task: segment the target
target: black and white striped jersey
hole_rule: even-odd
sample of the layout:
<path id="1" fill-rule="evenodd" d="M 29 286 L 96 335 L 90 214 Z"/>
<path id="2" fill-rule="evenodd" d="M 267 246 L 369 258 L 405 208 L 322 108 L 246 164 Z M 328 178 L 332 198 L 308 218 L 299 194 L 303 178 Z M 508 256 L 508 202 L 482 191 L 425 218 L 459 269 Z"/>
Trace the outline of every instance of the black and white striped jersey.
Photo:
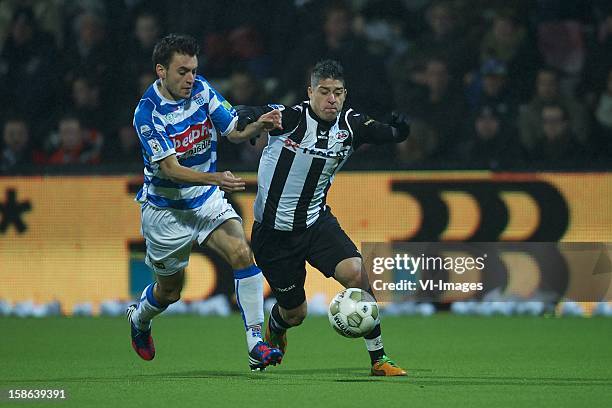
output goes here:
<path id="1" fill-rule="evenodd" d="M 358 146 L 363 143 L 373 143 L 377 144 L 393 142 L 394 129 L 357 112 L 350 108 L 342 109 L 335 122 L 330 123 L 322 120 L 313 112 L 308 101 L 291 107 L 279 105 L 268 105 L 267 111 L 275 108 L 281 110 L 283 130 L 276 130 L 270 133 L 268 144 L 263 151 L 258 170 L 258 189 L 254 207 L 255 220 L 267 227 L 285 231 L 307 228 L 314 223 L 325 208 L 327 194 L 335 175 Z"/>

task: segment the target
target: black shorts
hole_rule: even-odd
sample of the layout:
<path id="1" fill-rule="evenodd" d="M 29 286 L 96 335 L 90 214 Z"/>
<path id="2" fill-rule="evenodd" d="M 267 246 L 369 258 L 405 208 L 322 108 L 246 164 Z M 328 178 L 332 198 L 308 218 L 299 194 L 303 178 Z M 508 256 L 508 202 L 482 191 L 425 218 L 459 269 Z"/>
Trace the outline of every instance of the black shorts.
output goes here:
<path id="1" fill-rule="evenodd" d="M 252 229 L 251 244 L 256 261 L 270 285 L 279 305 L 285 309 L 293 309 L 300 305 L 306 300 L 304 286 L 306 275 L 305 261 L 306 261 L 329 278 L 334 276 L 336 266 L 344 259 L 361 256 L 355 245 L 340 226 L 335 217 L 328 208 L 312 226 L 306 229 L 297 231 L 285 231 L 275 230 L 255 222 Z"/>

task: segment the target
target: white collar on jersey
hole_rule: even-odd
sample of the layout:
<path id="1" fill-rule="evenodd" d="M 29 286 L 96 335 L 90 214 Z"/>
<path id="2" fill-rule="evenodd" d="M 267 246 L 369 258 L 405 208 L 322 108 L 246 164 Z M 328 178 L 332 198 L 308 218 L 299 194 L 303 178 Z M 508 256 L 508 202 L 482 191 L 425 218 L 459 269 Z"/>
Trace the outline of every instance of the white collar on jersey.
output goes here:
<path id="1" fill-rule="evenodd" d="M 154 82 L 153 87 L 155 92 L 161 100 L 165 103 L 178 105 L 184 102 L 187 99 L 172 100 L 167 98 L 162 95 L 158 88 L 158 84 L 160 83 L 160 79 L 158 79 Z"/>

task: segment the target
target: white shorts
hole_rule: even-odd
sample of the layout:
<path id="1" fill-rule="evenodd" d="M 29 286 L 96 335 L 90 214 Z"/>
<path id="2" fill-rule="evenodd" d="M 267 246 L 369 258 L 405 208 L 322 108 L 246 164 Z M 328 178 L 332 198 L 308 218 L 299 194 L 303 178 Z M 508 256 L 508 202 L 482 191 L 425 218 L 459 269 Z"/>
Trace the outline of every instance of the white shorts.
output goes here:
<path id="1" fill-rule="evenodd" d="M 195 240 L 201 245 L 214 230 L 227 220 L 235 218 L 242 222 L 242 220 L 224 197 L 224 193 L 217 188 L 201 207 L 191 210 L 180 210 L 164 208 L 159 208 L 147 203 L 143 204 L 141 210 L 141 231 L 146 243 L 146 252 L 145 263 L 154 270 L 157 275 L 171 275 L 184 268 L 188 265 L 192 244 Z"/>

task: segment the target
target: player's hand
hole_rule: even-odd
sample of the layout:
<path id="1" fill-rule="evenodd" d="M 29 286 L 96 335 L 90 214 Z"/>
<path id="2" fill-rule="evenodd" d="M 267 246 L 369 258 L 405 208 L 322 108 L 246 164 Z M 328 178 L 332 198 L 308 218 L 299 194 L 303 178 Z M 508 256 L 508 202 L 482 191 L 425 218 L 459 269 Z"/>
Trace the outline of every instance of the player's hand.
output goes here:
<path id="1" fill-rule="evenodd" d="M 391 118 L 388 124 L 398 130 L 395 138 L 395 142 L 398 143 L 402 142 L 406 140 L 410 133 L 410 126 L 411 122 L 410 119 L 406 113 L 397 111 L 393 111 L 391 114 Z"/>
<path id="2" fill-rule="evenodd" d="M 261 115 L 257 122 L 262 126 L 262 130 L 257 136 L 250 139 L 250 144 L 255 147 L 256 143 L 256 140 L 263 134 L 275 129 L 282 129 L 282 116 L 281 112 L 277 109 L 272 111 L 265 114 Z"/>
<path id="3" fill-rule="evenodd" d="M 268 132 L 272 130 L 277 129 L 282 130 L 282 114 L 277 108 L 271 111 L 264 114 L 260 116 L 257 122 L 260 123 L 264 132 Z"/>
<path id="4" fill-rule="evenodd" d="M 230 192 L 245 191 L 245 183 L 242 178 L 236 177 L 229 171 L 221 172 L 215 174 L 218 176 L 218 185 L 221 190 L 225 192 Z"/>

